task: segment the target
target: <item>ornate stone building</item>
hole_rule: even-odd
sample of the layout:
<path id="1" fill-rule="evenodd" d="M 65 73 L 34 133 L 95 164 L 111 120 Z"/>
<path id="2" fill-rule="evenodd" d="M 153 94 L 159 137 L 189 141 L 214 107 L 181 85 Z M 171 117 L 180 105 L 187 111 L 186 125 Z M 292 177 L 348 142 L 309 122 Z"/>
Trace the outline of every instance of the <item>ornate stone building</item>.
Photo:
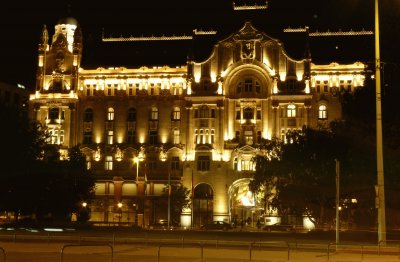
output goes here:
<path id="1" fill-rule="evenodd" d="M 365 64 L 359 63 L 343 65 L 334 63 L 325 65 L 313 64 L 309 53 L 301 60 L 294 60 L 287 55 L 281 42 L 260 31 L 248 22 L 228 37 L 215 43 L 212 54 L 205 61 L 196 61 L 189 56 L 187 63 L 177 67 L 162 66 L 130 68 L 120 67 L 88 69 L 80 67 L 82 56 L 82 33 L 74 18 L 58 22 L 50 42 L 47 29 L 43 29 L 39 50 L 36 92 L 30 98 L 35 118 L 47 126 L 51 135 L 49 143 L 59 144 L 64 154 L 69 147 L 79 144 L 87 158 L 87 166 L 96 175 L 96 199 L 89 204 L 91 211 L 91 221 L 102 223 L 119 222 L 136 222 L 140 225 L 149 225 L 167 216 L 163 190 L 168 183 L 181 183 L 192 192 L 193 203 L 191 208 L 183 211 L 180 222 L 182 226 L 198 226 L 208 221 L 254 218 L 266 212 L 247 188 L 254 169 L 252 156 L 263 153 L 258 147 L 263 140 L 277 137 L 284 139 L 288 130 L 299 129 L 305 126 L 316 127 L 341 118 L 341 106 L 338 94 L 363 85 Z"/>

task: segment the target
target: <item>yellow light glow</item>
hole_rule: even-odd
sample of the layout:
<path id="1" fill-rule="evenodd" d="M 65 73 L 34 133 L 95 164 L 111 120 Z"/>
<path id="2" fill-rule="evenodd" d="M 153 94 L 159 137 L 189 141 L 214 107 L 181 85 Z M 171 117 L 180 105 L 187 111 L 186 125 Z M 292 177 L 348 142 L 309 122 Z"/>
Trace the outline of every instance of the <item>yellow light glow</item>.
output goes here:
<path id="1" fill-rule="evenodd" d="M 118 208 L 122 208 L 123 204 L 120 202 L 117 204 Z"/>
<path id="2" fill-rule="evenodd" d="M 286 72 L 280 72 L 280 79 L 281 81 L 285 81 L 286 79 Z"/>
<path id="3" fill-rule="evenodd" d="M 145 135 L 144 134 L 140 134 L 139 137 L 139 143 L 143 144 L 145 141 Z"/>
<path id="4" fill-rule="evenodd" d="M 87 203 L 86 202 L 82 202 L 82 207 L 85 207 L 83 208 L 87 207 Z"/>
<path id="5" fill-rule="evenodd" d="M 218 89 L 217 93 L 220 95 L 224 94 L 223 93 L 222 85 L 222 81 L 219 81 L 218 84 Z"/>
<path id="6" fill-rule="evenodd" d="M 305 80 L 305 86 L 306 84 L 305 89 L 305 93 L 308 94 L 310 93 L 310 81 L 309 80 Z"/>
<path id="7" fill-rule="evenodd" d="M 41 55 L 39 55 L 38 64 L 39 67 L 43 67 L 43 56 Z"/>
<path id="8" fill-rule="evenodd" d="M 215 72 L 211 72 L 210 79 L 211 77 L 211 82 L 215 83 L 217 78 Z"/>
<path id="9" fill-rule="evenodd" d="M 311 219 L 307 217 L 303 217 L 303 225 L 305 229 L 310 230 L 315 229 L 315 224 L 310 220 Z"/>

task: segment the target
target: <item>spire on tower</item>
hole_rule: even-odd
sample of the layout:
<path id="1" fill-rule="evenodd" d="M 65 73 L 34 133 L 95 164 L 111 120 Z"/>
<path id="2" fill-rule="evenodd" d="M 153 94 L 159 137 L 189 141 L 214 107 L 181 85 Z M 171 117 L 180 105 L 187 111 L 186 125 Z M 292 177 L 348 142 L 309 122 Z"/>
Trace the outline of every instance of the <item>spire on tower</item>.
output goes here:
<path id="1" fill-rule="evenodd" d="M 49 37 L 48 35 L 48 31 L 46 25 L 43 25 L 43 27 L 41 37 L 41 44 L 48 44 Z"/>

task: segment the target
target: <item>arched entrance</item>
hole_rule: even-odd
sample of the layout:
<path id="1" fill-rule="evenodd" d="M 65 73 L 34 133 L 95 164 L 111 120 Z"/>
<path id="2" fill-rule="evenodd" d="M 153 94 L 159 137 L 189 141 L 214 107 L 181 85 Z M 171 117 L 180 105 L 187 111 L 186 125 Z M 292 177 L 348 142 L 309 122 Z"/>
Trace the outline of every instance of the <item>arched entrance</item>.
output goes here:
<path id="1" fill-rule="evenodd" d="M 202 225 L 213 221 L 213 190 L 209 184 L 201 183 L 195 187 L 194 191 L 193 208 L 193 224 L 195 227 L 199 227 Z"/>
<path id="2" fill-rule="evenodd" d="M 256 198 L 253 194 L 249 189 L 249 185 L 250 179 L 244 178 L 236 181 L 230 186 L 229 191 L 229 198 L 230 218 L 233 223 L 237 226 L 243 225 L 244 226 L 256 226 L 257 221 L 263 211 L 263 208 L 257 202 Z"/>

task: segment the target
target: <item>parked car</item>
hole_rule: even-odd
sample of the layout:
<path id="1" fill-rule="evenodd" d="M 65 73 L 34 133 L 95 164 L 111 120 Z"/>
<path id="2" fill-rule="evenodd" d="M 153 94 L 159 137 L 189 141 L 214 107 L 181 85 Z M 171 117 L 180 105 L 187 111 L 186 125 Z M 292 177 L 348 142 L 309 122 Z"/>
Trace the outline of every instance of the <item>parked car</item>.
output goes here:
<path id="1" fill-rule="evenodd" d="M 230 225 L 229 223 L 222 221 L 213 221 L 213 222 L 205 224 L 201 226 L 201 229 L 208 230 L 227 230 L 232 229 L 231 223 Z"/>
<path id="2" fill-rule="evenodd" d="M 265 225 L 262 229 L 270 232 L 271 231 L 284 231 L 288 232 L 293 230 L 295 226 L 291 225 L 277 223 L 276 224 L 270 225 Z"/>

